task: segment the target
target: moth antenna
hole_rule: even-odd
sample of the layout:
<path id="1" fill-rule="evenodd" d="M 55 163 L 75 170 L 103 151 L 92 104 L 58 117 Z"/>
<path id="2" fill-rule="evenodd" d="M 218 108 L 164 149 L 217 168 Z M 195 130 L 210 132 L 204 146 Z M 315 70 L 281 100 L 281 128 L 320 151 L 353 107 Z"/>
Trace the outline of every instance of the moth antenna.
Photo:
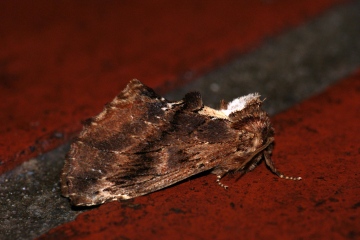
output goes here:
<path id="1" fill-rule="evenodd" d="M 266 151 L 264 151 L 264 155 L 265 161 L 267 165 L 271 170 L 272 172 L 281 178 L 290 180 L 294 180 L 297 181 L 303 179 L 300 177 L 296 177 L 286 176 L 280 172 L 275 168 L 274 164 L 269 155 Z"/>
<path id="2" fill-rule="evenodd" d="M 219 185 L 225 189 L 228 189 L 228 186 L 223 184 L 224 183 L 220 183 L 222 182 L 220 181 L 222 177 L 226 175 L 227 173 L 226 171 L 225 173 L 221 175 L 217 175 L 217 180 L 216 181 Z"/>

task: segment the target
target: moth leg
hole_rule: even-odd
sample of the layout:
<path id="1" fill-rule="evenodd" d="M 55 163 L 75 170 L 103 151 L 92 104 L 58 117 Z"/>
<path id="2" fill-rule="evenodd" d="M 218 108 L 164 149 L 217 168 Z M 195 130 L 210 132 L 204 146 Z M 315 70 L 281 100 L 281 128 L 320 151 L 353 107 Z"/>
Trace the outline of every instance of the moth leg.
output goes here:
<path id="1" fill-rule="evenodd" d="M 220 181 L 222 177 L 224 177 L 228 172 L 229 171 L 221 168 L 216 168 L 211 172 L 217 176 L 216 182 L 222 187 L 225 189 L 229 188 L 227 187 L 229 186 L 225 185 Z"/>
<path id="2" fill-rule="evenodd" d="M 271 170 L 274 173 L 281 178 L 285 179 L 294 180 L 300 180 L 303 178 L 299 177 L 295 177 L 287 176 L 284 175 L 276 169 L 272 160 L 269 153 L 267 151 L 263 151 L 266 164 Z"/>
<path id="3" fill-rule="evenodd" d="M 226 175 L 227 172 L 221 175 L 217 175 L 217 180 L 216 181 L 219 185 L 225 189 L 229 188 L 227 187 L 229 186 L 222 184 L 224 183 L 220 183 L 222 182 L 220 181 L 222 177 Z"/>
<path id="4" fill-rule="evenodd" d="M 252 160 L 252 164 L 246 169 L 246 172 L 249 172 L 253 170 L 258 164 L 262 158 L 262 155 L 258 155 Z"/>

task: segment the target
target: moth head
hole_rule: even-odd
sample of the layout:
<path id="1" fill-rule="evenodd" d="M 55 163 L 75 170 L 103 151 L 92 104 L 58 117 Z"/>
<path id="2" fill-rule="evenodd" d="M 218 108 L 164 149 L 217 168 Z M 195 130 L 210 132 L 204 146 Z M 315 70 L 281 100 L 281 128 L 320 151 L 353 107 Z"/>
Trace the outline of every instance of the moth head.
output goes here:
<path id="1" fill-rule="evenodd" d="M 269 139 L 272 140 L 274 135 L 274 131 L 271 125 L 270 119 L 266 112 L 261 109 L 261 105 L 263 101 L 260 99 L 260 95 L 258 93 L 254 93 L 235 99 L 227 104 L 226 108 L 221 110 L 225 114 L 227 115 L 229 120 L 231 123 L 231 127 L 239 131 L 239 137 L 243 141 L 250 143 L 253 149 L 257 149 L 267 143 Z"/>

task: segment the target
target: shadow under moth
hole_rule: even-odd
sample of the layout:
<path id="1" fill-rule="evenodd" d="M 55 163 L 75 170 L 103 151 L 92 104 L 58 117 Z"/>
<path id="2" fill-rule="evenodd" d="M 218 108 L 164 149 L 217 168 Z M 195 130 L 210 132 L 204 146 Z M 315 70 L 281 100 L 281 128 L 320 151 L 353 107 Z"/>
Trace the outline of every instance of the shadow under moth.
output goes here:
<path id="1" fill-rule="evenodd" d="M 78 206 L 87 206 L 96 205 L 115 200 L 128 199 L 147 194 L 166 187 L 197 174 L 208 170 L 217 176 L 217 181 L 221 187 L 228 188 L 219 181 L 226 173 L 238 171 L 244 174 L 254 169 L 262 158 L 265 162 L 272 172 L 282 178 L 297 180 L 302 178 L 285 176 L 275 168 L 270 156 L 272 152 L 274 139 L 274 132 L 267 113 L 261 109 L 262 102 L 258 94 L 251 94 L 235 99 L 229 103 L 221 102 L 220 110 L 216 110 L 203 105 L 200 93 L 196 92 L 189 92 L 182 100 L 174 102 L 169 101 L 158 95 L 154 91 L 137 80 L 132 80 L 122 92 L 106 105 L 103 111 L 96 117 L 86 120 L 82 131 L 72 144 L 66 159 L 61 178 L 61 187 L 63 196 L 70 198 L 72 204 Z"/>

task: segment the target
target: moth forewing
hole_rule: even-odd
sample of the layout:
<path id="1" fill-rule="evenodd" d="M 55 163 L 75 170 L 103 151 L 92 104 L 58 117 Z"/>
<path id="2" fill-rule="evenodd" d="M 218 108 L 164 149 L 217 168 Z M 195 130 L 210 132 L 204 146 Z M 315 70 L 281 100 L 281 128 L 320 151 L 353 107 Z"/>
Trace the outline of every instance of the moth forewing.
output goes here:
<path id="1" fill-rule="evenodd" d="M 220 180 L 227 172 L 239 170 L 245 172 L 252 170 L 263 157 L 271 170 L 280 177 L 297 180 L 302 178 L 286 177 L 277 171 L 270 157 L 274 134 L 268 115 L 260 108 L 262 102 L 258 94 L 251 94 L 236 99 L 228 103 L 222 101 L 220 110 L 216 110 L 203 105 L 200 93 L 194 92 L 186 94 L 182 101 L 172 102 L 158 95 L 154 91 L 137 80 L 132 80 L 122 92 L 109 103 L 99 115 L 88 120 L 78 138 L 72 143 L 71 148 L 66 158 L 61 178 L 62 194 L 70 199 L 72 204 L 78 206 L 88 206 L 101 204 L 110 201 L 133 198 L 159 190 L 196 174 L 212 169 L 212 173 L 217 174 L 217 182 L 224 187 Z"/>

